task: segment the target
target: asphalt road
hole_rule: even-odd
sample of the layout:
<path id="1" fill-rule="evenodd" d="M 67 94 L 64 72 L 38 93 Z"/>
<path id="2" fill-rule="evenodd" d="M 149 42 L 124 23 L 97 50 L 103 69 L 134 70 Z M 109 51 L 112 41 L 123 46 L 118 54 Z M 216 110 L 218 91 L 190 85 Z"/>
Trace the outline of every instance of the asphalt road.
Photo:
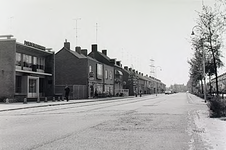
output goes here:
<path id="1" fill-rule="evenodd" d="M 5 150 L 47 150 L 56 149 L 60 150 L 71 149 L 75 150 L 79 149 L 96 150 L 141 150 L 181 150 L 204 149 L 208 147 L 198 134 L 201 130 L 196 128 L 193 117 L 197 117 L 196 112 L 198 110 L 207 109 L 204 103 L 190 98 L 189 94 L 185 93 L 178 93 L 178 94 L 155 96 L 148 96 L 106 101 L 54 106 L 34 108 L 10 111 L 4 112 L 0 112 L 0 149 Z"/>

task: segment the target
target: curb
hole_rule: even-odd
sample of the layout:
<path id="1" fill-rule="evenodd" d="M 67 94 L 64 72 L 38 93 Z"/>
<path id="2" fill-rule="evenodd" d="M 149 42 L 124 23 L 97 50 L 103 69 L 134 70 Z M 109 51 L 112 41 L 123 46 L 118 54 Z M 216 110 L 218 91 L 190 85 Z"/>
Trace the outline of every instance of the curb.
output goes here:
<path id="1" fill-rule="evenodd" d="M 51 106 L 64 105 L 81 103 L 96 102 L 101 101 L 116 100 L 126 98 L 132 98 L 135 96 L 128 96 L 126 97 L 117 97 L 107 98 L 101 99 L 103 98 L 89 100 L 79 101 L 76 102 L 76 100 L 73 102 L 59 103 L 51 104 L 47 104 L 32 106 L 27 106 L 15 108 L 11 108 L 0 110 L 0 112 L 10 111 L 17 110 L 28 109 L 32 108 L 45 107 Z M 22 105 L 26 105 L 28 104 L 24 104 Z"/>

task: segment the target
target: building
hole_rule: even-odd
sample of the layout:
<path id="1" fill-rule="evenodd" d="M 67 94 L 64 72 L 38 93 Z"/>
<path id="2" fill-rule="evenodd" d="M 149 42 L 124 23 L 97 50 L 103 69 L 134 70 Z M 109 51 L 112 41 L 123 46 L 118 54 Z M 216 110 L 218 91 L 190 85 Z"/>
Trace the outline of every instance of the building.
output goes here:
<path id="1" fill-rule="evenodd" d="M 224 73 L 218 76 L 218 87 L 219 93 L 224 94 L 226 93 L 226 73 Z M 216 93 L 216 78 L 212 78 L 214 79 L 211 79 L 211 89 L 210 91 L 210 86 L 208 83 L 208 89 L 210 93 Z"/>
<path id="2" fill-rule="evenodd" d="M 1 70 L 0 75 L 0 99 L 2 100 L 7 98 L 13 101 L 23 101 L 25 97 L 28 100 L 34 100 L 32 99 L 39 100 L 43 97 L 51 97 L 54 95 L 55 87 L 55 72 L 54 68 L 55 62 L 55 57 L 54 52 L 50 51 L 45 47 L 28 41 L 24 41 L 24 43 L 18 43 L 15 38 L 11 35 L 4 36 L 0 36 L 1 40 L 0 41 L 0 66 Z"/>
<path id="3" fill-rule="evenodd" d="M 81 47 L 76 47 L 75 50 L 71 50 L 70 46 L 70 42 L 65 41 L 64 46 L 61 50 L 56 53 L 56 62 L 55 60 L 56 66 L 56 93 L 62 95 L 64 94 L 64 88 L 67 84 L 70 87 L 71 91 L 70 99 L 94 98 L 96 92 L 96 94 L 101 95 L 105 90 L 109 92 L 109 93 L 113 90 L 113 86 L 109 80 L 113 80 L 112 71 L 109 67 L 110 66 L 105 65 L 93 58 L 88 56 L 87 53 L 87 49 L 81 49 Z M 108 75 L 104 75 L 104 69 L 106 70 Z M 92 48 L 93 50 L 97 47 L 93 46 Z"/>
<path id="4" fill-rule="evenodd" d="M 116 64 L 116 59 L 110 59 L 107 55 L 107 50 L 102 50 L 102 53 L 97 50 L 97 45 L 95 44 L 92 45 L 92 51 L 87 55 L 95 59 L 103 64 L 105 65 L 103 66 L 108 66 L 108 70 L 109 70 L 111 76 L 112 76 L 110 80 L 108 80 L 108 83 L 104 83 L 109 85 L 107 86 L 111 89 L 113 89 L 113 95 L 119 95 L 123 90 L 123 78 L 122 68 L 119 61 Z M 109 71 L 105 70 L 104 71 L 105 74 Z M 105 87 L 104 92 L 106 89 Z M 111 73 L 112 71 L 112 75 Z"/>

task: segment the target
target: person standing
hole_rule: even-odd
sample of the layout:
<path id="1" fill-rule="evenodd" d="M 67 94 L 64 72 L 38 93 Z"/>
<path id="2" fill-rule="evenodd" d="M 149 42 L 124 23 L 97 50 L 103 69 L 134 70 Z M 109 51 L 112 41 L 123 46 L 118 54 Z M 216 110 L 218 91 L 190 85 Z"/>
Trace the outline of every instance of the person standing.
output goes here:
<path id="1" fill-rule="evenodd" d="M 70 89 L 66 84 L 64 91 L 65 89 L 65 97 L 68 102 L 69 100 L 68 96 L 69 98 Z"/>

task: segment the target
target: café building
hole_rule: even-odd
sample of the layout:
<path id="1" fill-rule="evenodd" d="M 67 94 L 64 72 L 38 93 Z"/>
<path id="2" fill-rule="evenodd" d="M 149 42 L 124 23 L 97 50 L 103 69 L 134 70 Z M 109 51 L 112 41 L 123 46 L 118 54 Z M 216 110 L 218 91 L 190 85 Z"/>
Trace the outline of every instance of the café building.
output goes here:
<path id="1" fill-rule="evenodd" d="M 17 42 L 15 38 L 11 35 L 4 35 L 0 37 L 0 96 L 0 101 L 4 101 L 5 99 L 9 99 L 14 102 L 19 101 L 23 101 L 26 97 L 28 101 L 38 99 L 45 97 L 53 97 L 55 89 L 55 85 L 54 72 L 55 72 L 54 65 L 55 57 L 54 52 L 47 48 L 43 46 L 28 41 L 24 41 L 24 43 Z"/>

